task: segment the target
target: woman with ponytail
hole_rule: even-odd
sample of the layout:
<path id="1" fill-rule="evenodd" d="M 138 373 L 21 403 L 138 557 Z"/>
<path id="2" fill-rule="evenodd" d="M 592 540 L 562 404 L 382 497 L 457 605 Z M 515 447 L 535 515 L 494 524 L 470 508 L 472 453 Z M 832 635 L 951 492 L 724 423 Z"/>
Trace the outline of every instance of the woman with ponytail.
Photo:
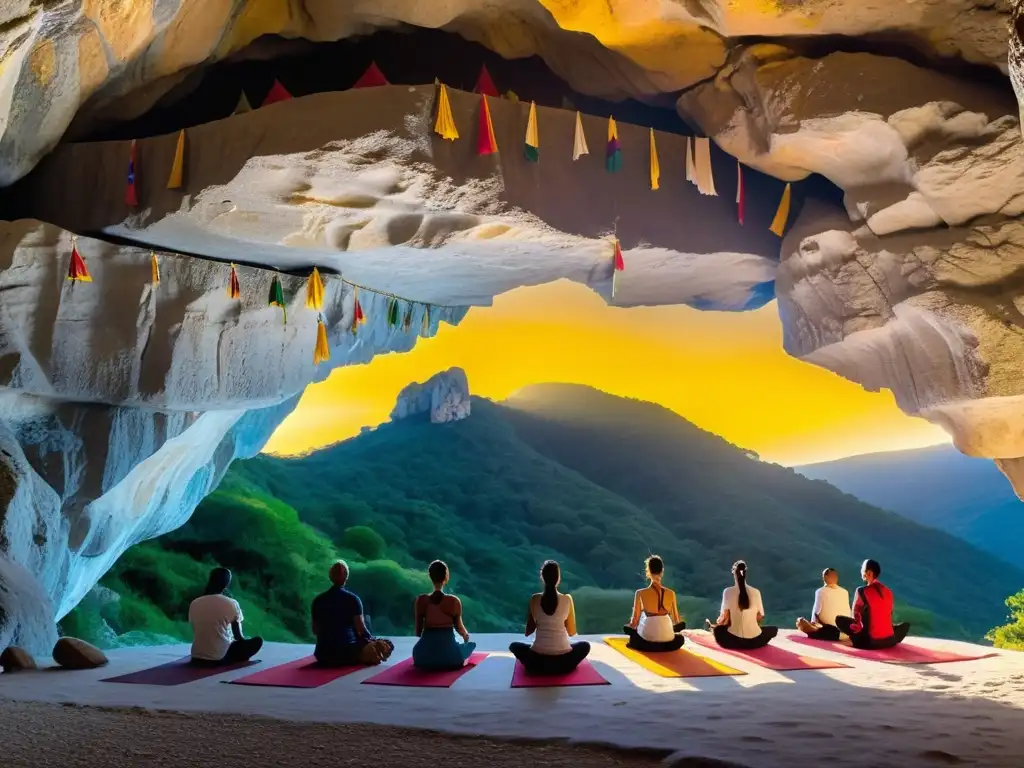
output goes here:
<path id="1" fill-rule="evenodd" d="M 709 619 L 705 621 L 705 629 L 713 632 L 716 642 L 723 648 L 739 650 L 749 650 L 766 646 L 778 633 L 777 627 L 761 627 L 760 623 L 764 618 L 764 610 L 760 591 L 747 584 L 747 564 L 742 559 L 731 566 L 735 584 L 724 590 L 720 615 L 716 623 L 712 625 Z"/>
<path id="2" fill-rule="evenodd" d="M 664 563 L 661 557 L 652 554 L 645 562 L 645 575 L 649 582 L 648 587 L 637 591 L 635 595 L 633 613 L 629 623 L 623 627 L 623 631 L 629 638 L 627 646 L 635 650 L 650 652 L 667 652 L 677 650 L 684 644 L 684 637 L 679 633 L 686 627 L 679 614 L 674 591 L 663 586 Z"/>
<path id="3" fill-rule="evenodd" d="M 559 592 L 560 568 L 557 562 L 550 560 L 543 563 L 540 576 L 544 586 L 543 592 L 532 596 L 529 606 L 525 635 L 529 636 L 537 632 L 532 646 L 522 642 L 510 643 L 510 650 L 530 675 L 563 675 L 574 671 L 590 652 L 590 644 L 586 642 L 570 643 L 569 638 L 577 633 L 574 606 L 571 596 Z"/>
<path id="4" fill-rule="evenodd" d="M 450 578 L 449 569 L 444 562 L 437 560 L 430 564 L 428 571 L 434 590 L 431 594 L 420 595 L 415 602 L 415 632 L 419 639 L 412 650 L 413 665 L 420 669 L 438 671 L 462 668 L 475 649 L 476 644 L 469 641 L 469 634 L 463 623 L 461 601 L 457 597 L 445 593 L 444 589 Z M 455 638 L 456 632 L 463 639 L 461 645 Z"/>

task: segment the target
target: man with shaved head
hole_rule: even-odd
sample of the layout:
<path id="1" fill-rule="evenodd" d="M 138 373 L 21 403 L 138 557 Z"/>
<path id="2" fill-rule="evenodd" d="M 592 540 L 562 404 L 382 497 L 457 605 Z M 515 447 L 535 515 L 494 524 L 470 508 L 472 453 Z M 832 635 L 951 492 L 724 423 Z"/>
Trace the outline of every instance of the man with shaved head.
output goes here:
<path id="1" fill-rule="evenodd" d="M 339 560 L 328 569 L 332 587 L 315 598 L 312 604 L 312 630 L 317 639 L 314 655 L 321 666 L 346 666 L 362 664 L 377 664 L 389 657 L 393 647 L 389 641 L 375 639 L 370 635 L 364 620 L 362 603 L 359 597 L 346 588 L 349 575 L 348 564 Z"/>

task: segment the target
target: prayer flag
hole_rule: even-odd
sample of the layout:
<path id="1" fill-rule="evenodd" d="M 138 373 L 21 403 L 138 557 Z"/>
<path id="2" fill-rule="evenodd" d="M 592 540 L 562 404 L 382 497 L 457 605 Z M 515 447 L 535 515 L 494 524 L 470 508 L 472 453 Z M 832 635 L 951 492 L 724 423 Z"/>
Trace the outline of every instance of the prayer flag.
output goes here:
<path id="1" fill-rule="evenodd" d="M 247 113 L 252 111 L 252 108 L 243 89 L 241 93 L 239 100 L 233 113 L 235 115 Z"/>
<path id="2" fill-rule="evenodd" d="M 536 109 L 535 102 L 531 102 L 526 133 L 524 150 L 526 159 L 536 163 L 539 159 L 539 139 Z"/>
<path id="3" fill-rule="evenodd" d="M 736 198 L 738 221 L 742 226 L 744 224 L 745 210 L 745 193 L 742 167 L 739 161 L 737 161 L 737 191 Z"/>
<path id="4" fill-rule="evenodd" d="M 320 315 L 317 321 L 317 334 L 314 352 L 314 365 L 317 365 L 330 359 L 330 354 L 325 323 Z"/>
<path id="5" fill-rule="evenodd" d="M 160 274 L 159 263 L 155 252 L 151 252 L 151 283 L 155 286 L 160 284 Z"/>
<path id="6" fill-rule="evenodd" d="M 784 235 L 790 209 L 791 201 L 791 184 L 787 183 L 774 218 L 770 227 L 771 231 L 781 238 Z"/>
<path id="7" fill-rule="evenodd" d="M 229 299 L 240 299 L 240 285 L 238 276 L 235 265 L 232 262 L 230 269 L 228 292 Z"/>
<path id="8" fill-rule="evenodd" d="M 710 139 L 706 137 L 697 137 L 695 141 L 695 166 L 697 185 L 701 194 L 713 196 L 717 196 L 713 178 L 710 154 Z"/>
<path id="9" fill-rule="evenodd" d="M 491 96 L 496 98 L 500 98 L 500 94 L 490 75 L 489 71 L 487 70 L 486 65 L 482 65 L 474 90 L 475 93 L 479 93 L 486 96 Z"/>
<path id="10" fill-rule="evenodd" d="M 505 97 L 508 100 L 513 103 L 518 103 L 520 100 L 517 94 L 514 91 L 510 90 L 506 92 Z"/>
<path id="11" fill-rule="evenodd" d="M 660 189 L 660 166 L 658 158 L 653 127 L 650 130 L 650 183 L 652 191 Z"/>
<path id="12" fill-rule="evenodd" d="M 388 309 L 388 324 L 389 328 L 397 328 L 399 321 L 399 308 L 397 299 L 392 298 L 389 302 Z"/>
<path id="13" fill-rule="evenodd" d="M 279 80 L 275 79 L 273 84 L 266 96 L 261 106 L 265 107 L 271 104 L 292 99 L 292 95 L 286 90 Z"/>
<path id="14" fill-rule="evenodd" d="M 354 288 L 354 298 L 353 321 L 353 331 L 356 325 L 365 323 L 365 316 L 358 295 L 358 288 Z"/>
<path id="15" fill-rule="evenodd" d="M 583 155 L 589 155 L 589 150 L 586 141 L 581 119 L 581 115 L 578 110 L 576 113 L 576 120 L 573 153 L 573 160 L 576 161 Z"/>
<path id="16" fill-rule="evenodd" d="M 695 185 L 697 184 L 695 168 L 693 157 L 691 137 L 686 137 L 686 143 L 685 147 L 686 155 L 685 169 L 686 179 Z"/>
<path id="17" fill-rule="evenodd" d="M 478 134 L 478 156 L 490 155 L 497 152 L 498 148 L 486 95 L 481 95 L 481 101 Z"/>
<path id="18" fill-rule="evenodd" d="M 74 282 L 92 282 L 92 278 L 83 259 L 80 254 L 77 248 L 77 241 L 72 237 L 72 250 L 69 265 L 67 280 Z"/>
<path id="19" fill-rule="evenodd" d="M 621 144 L 619 140 L 617 128 L 614 118 L 610 116 L 608 124 L 608 142 L 606 148 L 606 169 L 610 172 L 615 172 L 621 169 Z"/>
<path id="20" fill-rule="evenodd" d="M 429 334 L 431 327 L 430 310 L 430 306 L 426 305 L 423 317 L 422 326 L 422 335 L 426 335 Z"/>
<path id="21" fill-rule="evenodd" d="M 130 154 L 128 166 L 127 183 L 125 200 L 128 207 L 138 207 L 138 200 L 136 190 L 137 158 L 137 145 L 136 140 L 132 139 L 130 147 Z"/>
<path id="22" fill-rule="evenodd" d="M 623 255 L 619 241 L 616 239 L 614 242 L 614 253 L 613 257 L 614 261 L 614 272 L 623 271 L 625 270 Z"/>
<path id="23" fill-rule="evenodd" d="M 320 312 L 323 308 L 324 294 L 324 285 L 317 268 L 315 266 L 307 281 L 306 288 L 306 307 Z"/>
<path id="24" fill-rule="evenodd" d="M 283 289 L 281 281 L 278 275 L 274 275 L 271 285 L 268 298 L 268 305 L 280 307 L 283 311 L 284 322 L 287 323 L 287 312 L 283 294 Z"/>
<path id="25" fill-rule="evenodd" d="M 374 61 L 373 61 L 359 79 L 352 86 L 353 89 L 362 88 L 384 86 L 390 84 Z"/>
<path id="26" fill-rule="evenodd" d="M 407 307 L 403 317 L 402 328 L 403 332 L 408 333 L 411 328 L 412 318 L 412 314 L 413 308 L 411 304 Z"/>
<path id="27" fill-rule="evenodd" d="M 181 130 L 178 136 L 175 153 L 167 185 L 167 189 L 176 189 L 181 188 L 183 181 L 183 171 L 185 144 L 185 131 Z"/>
<path id="28" fill-rule="evenodd" d="M 455 141 L 459 136 L 452 113 L 447 90 L 444 84 L 439 84 L 439 88 L 437 106 L 437 113 L 434 131 L 444 139 Z"/>

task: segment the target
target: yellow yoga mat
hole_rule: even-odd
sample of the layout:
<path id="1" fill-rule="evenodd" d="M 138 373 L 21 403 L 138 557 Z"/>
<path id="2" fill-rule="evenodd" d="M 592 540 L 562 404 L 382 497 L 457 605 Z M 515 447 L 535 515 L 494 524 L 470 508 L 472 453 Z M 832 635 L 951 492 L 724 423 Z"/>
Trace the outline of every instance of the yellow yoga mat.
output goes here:
<path id="1" fill-rule="evenodd" d="M 638 651 L 627 647 L 627 637 L 605 637 L 605 643 L 645 669 L 661 677 L 675 678 L 729 676 L 745 675 L 746 673 L 706 657 L 700 656 L 683 649 L 671 652 L 651 653 Z"/>

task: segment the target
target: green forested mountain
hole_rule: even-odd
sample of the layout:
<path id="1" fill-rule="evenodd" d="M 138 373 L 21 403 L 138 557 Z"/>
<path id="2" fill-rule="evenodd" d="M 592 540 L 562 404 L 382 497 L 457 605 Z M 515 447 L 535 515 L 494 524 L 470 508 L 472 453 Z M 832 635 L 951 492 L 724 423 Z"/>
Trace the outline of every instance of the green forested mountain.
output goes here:
<path id="1" fill-rule="evenodd" d="M 863 557 L 880 559 L 905 617 L 924 633 L 977 639 L 1005 619 L 1004 597 L 1024 585 L 1024 572 L 951 536 L 860 502 L 831 486 L 758 459 L 657 405 L 621 399 L 579 386 L 543 385 L 529 388 L 501 405 L 475 398 L 470 419 L 440 426 L 415 418 L 387 425 L 303 458 L 260 457 L 234 464 L 222 483 L 181 530 L 130 550 L 103 582 L 121 599 L 87 602 L 69 618 L 67 630 L 95 637 L 103 632 L 188 636 L 183 621 L 188 600 L 200 589 L 208 566 L 221 563 L 236 571 L 235 594 L 246 609 L 248 630 L 279 640 L 308 640 L 308 600 L 325 585 L 326 567 L 339 555 L 352 563 L 353 581 L 378 632 L 410 632 L 412 597 L 428 587 L 423 571 L 432 558 L 446 559 L 453 571 L 453 590 L 464 598 L 470 631 L 514 630 L 522 626 L 527 596 L 536 589 L 539 563 L 550 556 L 562 561 L 565 586 L 576 596 L 583 632 L 612 631 L 627 619 L 645 555 L 656 552 L 667 559 L 668 577 L 692 623 L 714 612 L 734 559 L 748 560 L 751 582 L 763 591 L 769 620 L 788 627 L 799 613 L 807 613 L 822 567 L 836 566 L 851 589 Z"/>

